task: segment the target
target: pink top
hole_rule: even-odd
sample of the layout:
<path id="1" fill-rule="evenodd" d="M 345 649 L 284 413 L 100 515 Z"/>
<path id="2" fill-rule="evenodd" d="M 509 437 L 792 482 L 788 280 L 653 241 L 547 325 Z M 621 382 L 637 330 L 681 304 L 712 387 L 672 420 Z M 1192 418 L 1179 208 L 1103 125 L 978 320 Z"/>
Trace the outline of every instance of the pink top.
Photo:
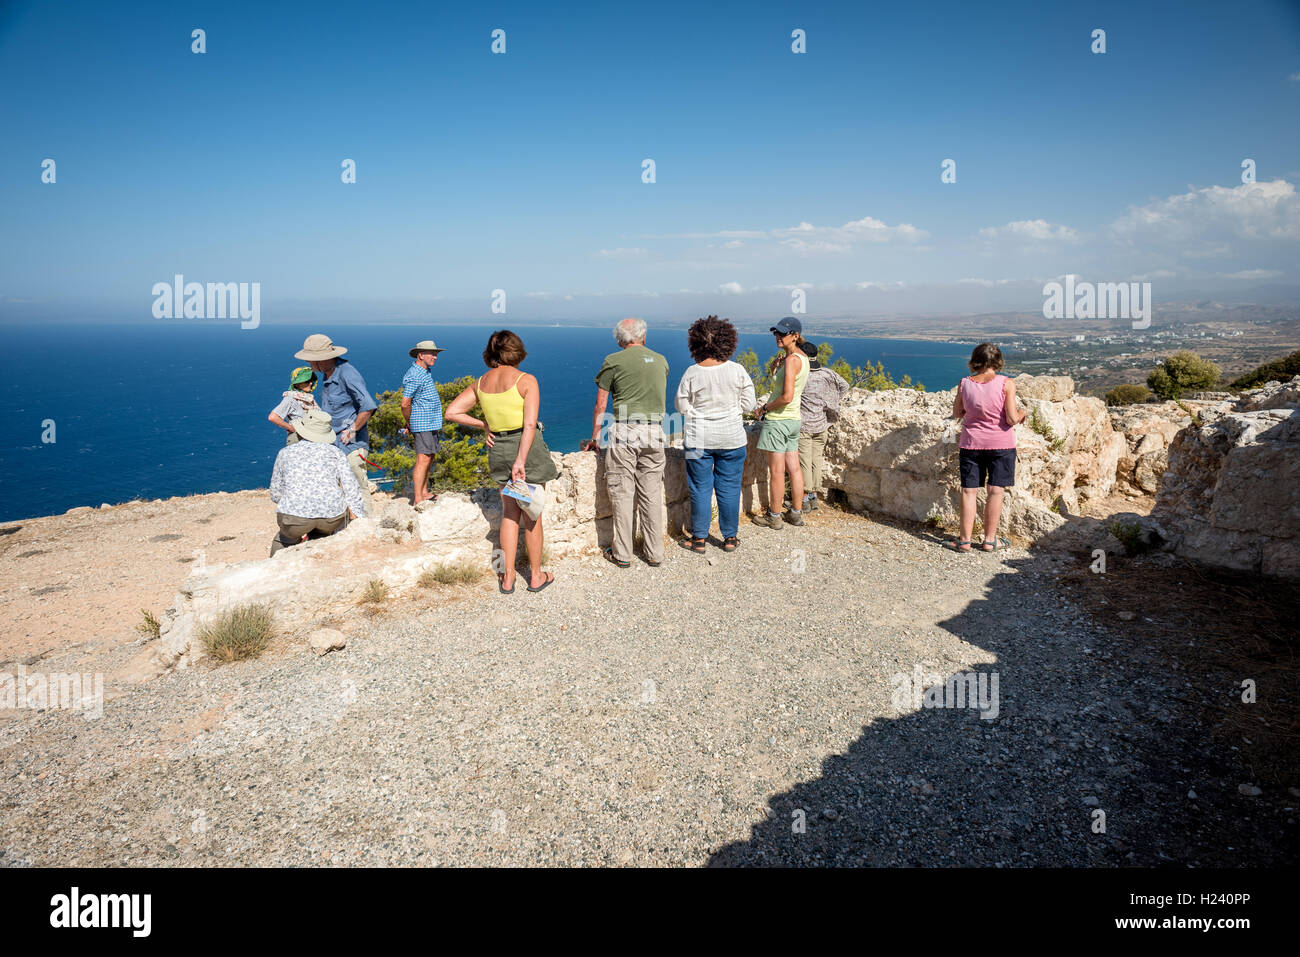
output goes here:
<path id="1" fill-rule="evenodd" d="M 962 378 L 959 387 L 965 412 L 959 445 L 962 449 L 1012 449 L 1016 447 L 1015 428 L 1007 424 L 1005 416 L 1005 383 L 1009 380 L 1003 375 L 995 375 L 993 379 L 983 383 L 978 382 L 972 377 Z"/>

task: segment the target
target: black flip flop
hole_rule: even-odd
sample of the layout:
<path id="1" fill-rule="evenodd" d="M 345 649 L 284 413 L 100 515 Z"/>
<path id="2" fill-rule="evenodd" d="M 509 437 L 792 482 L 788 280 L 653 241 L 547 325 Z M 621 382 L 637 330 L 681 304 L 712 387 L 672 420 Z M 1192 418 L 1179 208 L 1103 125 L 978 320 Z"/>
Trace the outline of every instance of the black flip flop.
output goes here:
<path id="1" fill-rule="evenodd" d="M 529 585 L 526 590 L 530 592 L 539 592 L 543 590 L 556 580 L 554 576 L 551 572 L 545 572 L 547 579 L 543 584 L 535 588 Z"/>
<path id="2" fill-rule="evenodd" d="M 512 588 L 508 590 L 503 587 L 504 575 L 503 573 L 498 573 L 498 585 L 500 593 L 508 595 L 514 593 L 515 588 L 512 584 Z"/>

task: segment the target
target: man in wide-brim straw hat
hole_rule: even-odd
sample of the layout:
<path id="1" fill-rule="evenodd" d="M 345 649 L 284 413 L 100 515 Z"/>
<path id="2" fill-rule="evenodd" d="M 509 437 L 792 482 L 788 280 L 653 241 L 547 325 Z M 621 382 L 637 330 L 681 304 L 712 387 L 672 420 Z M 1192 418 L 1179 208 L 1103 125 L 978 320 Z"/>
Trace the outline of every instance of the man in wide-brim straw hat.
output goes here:
<path id="1" fill-rule="evenodd" d="M 431 371 L 441 350 L 433 340 L 422 340 L 408 351 L 414 362 L 404 375 L 401 408 L 407 429 L 412 436 L 416 460 L 413 473 L 413 505 L 418 506 L 437 497 L 426 489 L 428 475 L 433 460 L 440 448 L 440 431 L 443 425 L 442 404 Z"/>
<path id="2" fill-rule="evenodd" d="M 293 428 L 302 441 L 286 446 L 277 454 L 270 483 L 270 498 L 276 503 L 279 533 L 272 542 L 270 555 L 274 556 L 280 549 L 299 544 L 305 536 L 320 537 L 332 534 L 342 528 L 350 509 L 354 516 L 364 514 L 364 497 L 345 455 L 337 446 L 329 414 L 319 409 L 310 409 L 293 421 Z"/>
<path id="3" fill-rule="evenodd" d="M 314 334 L 307 337 L 301 350 L 294 354 L 296 358 L 307 361 L 322 378 L 318 403 L 331 417 L 333 429 L 338 433 L 337 443 L 344 452 L 361 489 L 368 494 L 370 485 L 363 459 L 369 449 L 368 420 L 378 406 L 361 375 L 349 360 L 341 358 L 348 350 L 336 345 L 325 334 Z M 365 514 L 369 514 L 369 503 L 366 495 Z"/>

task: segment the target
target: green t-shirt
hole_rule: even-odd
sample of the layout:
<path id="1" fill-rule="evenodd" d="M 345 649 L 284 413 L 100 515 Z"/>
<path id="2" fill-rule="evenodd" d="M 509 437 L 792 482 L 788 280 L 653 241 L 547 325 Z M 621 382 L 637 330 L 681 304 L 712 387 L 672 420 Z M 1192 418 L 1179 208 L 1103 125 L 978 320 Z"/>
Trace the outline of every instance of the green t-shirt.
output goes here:
<path id="1" fill-rule="evenodd" d="M 615 421 L 623 422 L 633 418 L 656 422 L 662 420 L 665 411 L 668 364 L 666 358 L 642 345 L 629 346 L 607 356 L 595 380 L 598 387 L 610 392 L 612 411 Z"/>

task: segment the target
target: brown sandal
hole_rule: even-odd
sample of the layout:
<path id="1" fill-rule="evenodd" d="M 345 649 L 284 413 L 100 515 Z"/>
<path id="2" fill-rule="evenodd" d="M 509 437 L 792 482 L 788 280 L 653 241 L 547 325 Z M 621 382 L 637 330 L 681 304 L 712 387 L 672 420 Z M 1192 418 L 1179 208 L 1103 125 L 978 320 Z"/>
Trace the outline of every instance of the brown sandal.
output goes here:
<path id="1" fill-rule="evenodd" d="M 723 552 L 733 552 L 737 549 L 739 542 L 738 537 L 733 536 L 725 538 L 722 548 Z"/>

